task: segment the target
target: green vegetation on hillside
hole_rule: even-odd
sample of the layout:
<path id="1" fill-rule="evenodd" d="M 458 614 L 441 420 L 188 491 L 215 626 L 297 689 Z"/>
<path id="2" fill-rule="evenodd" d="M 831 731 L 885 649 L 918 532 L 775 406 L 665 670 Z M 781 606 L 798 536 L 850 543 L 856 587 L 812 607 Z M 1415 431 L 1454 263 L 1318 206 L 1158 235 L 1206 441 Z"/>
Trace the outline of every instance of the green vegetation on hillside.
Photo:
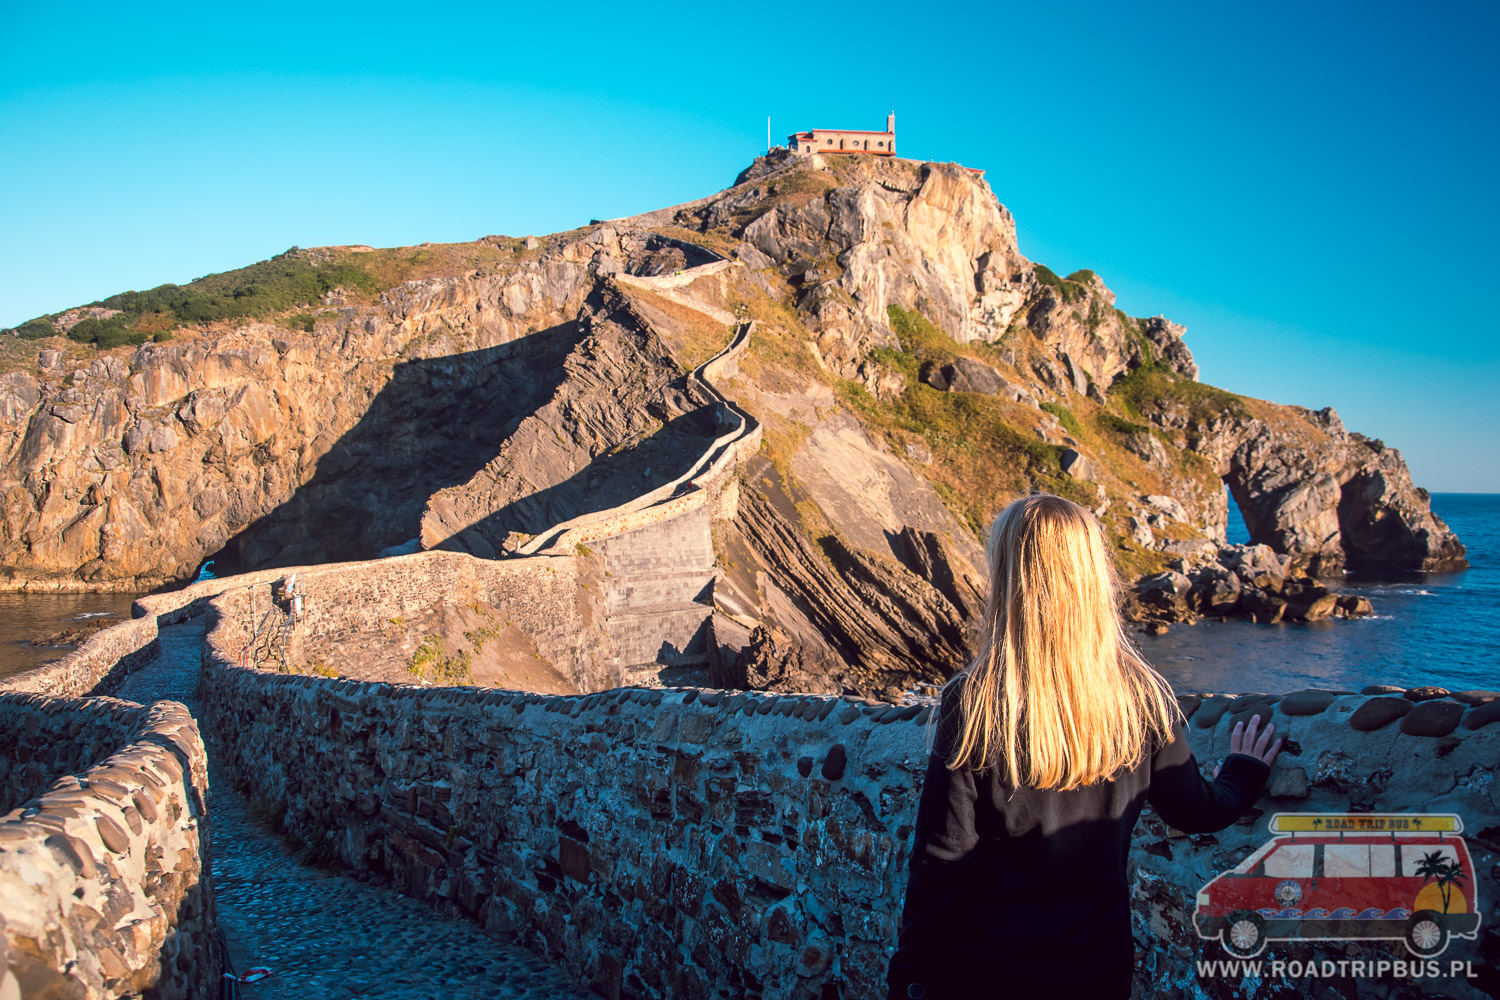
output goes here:
<path id="1" fill-rule="evenodd" d="M 1055 290 L 1066 304 L 1074 304 L 1086 296 L 1088 292 L 1085 282 L 1094 275 L 1091 271 L 1076 271 L 1066 279 L 1060 277 L 1043 264 L 1034 264 L 1034 270 L 1037 280 L 1043 285 Z"/>
<path id="2" fill-rule="evenodd" d="M 1127 436 L 1139 433 L 1150 433 L 1150 428 L 1146 425 L 1134 422 L 1102 410 L 1095 416 L 1095 423 L 1101 429 Z"/>
<path id="3" fill-rule="evenodd" d="M 1081 437 L 1083 433 L 1082 428 L 1072 411 L 1058 403 L 1050 402 L 1041 402 L 1041 409 L 1057 418 L 1062 427 L 1075 439 Z"/>
<path id="4" fill-rule="evenodd" d="M 239 270 L 210 275 L 183 286 L 167 284 L 142 292 L 124 292 L 96 304 L 119 311 L 135 320 L 153 314 L 170 314 L 173 324 L 210 322 L 225 319 L 265 317 L 320 300 L 326 293 L 336 288 L 374 292 L 378 283 L 361 267 L 347 262 L 316 263 L 296 254 L 296 249 Z"/>
<path id="5" fill-rule="evenodd" d="M 33 340 L 40 339 L 57 335 L 57 330 L 50 321 L 42 318 L 36 318 L 28 321 L 15 328 L 14 332 L 23 339 Z"/>
<path id="6" fill-rule="evenodd" d="M 876 399 L 860 382 L 840 381 L 834 389 L 841 402 L 896 445 L 920 439 L 937 459 L 924 471 L 942 497 L 980 535 L 986 528 L 1000 498 L 1017 495 L 1034 485 L 1092 506 L 1096 502 L 1091 490 L 1062 473 L 1060 463 L 1063 447 L 1051 445 L 1019 429 L 1026 407 L 994 396 L 964 392 L 942 392 L 915 378 L 923 362 L 941 363 L 971 352 L 956 342 L 923 315 L 893 306 L 888 308 L 891 326 L 901 344 L 901 349 L 876 349 L 870 357 L 905 376 L 905 388 L 890 400 Z M 1074 427 L 1078 422 L 1065 410 Z"/>
<path id="7" fill-rule="evenodd" d="M 84 317 L 64 334 L 71 340 L 104 348 L 168 339 L 170 330 L 181 325 L 250 318 L 268 318 L 294 308 L 318 302 L 328 292 L 339 287 L 348 291 L 369 292 L 378 290 L 381 284 L 359 265 L 340 261 L 315 261 L 293 249 L 271 259 L 240 269 L 202 277 L 186 285 L 165 284 L 145 291 L 125 291 L 89 305 L 119 311 L 110 317 Z M 39 339 L 60 334 L 49 318 L 40 317 L 20 325 L 13 332 L 26 339 Z M 313 317 L 305 312 L 291 318 L 295 327 L 311 331 Z"/>
<path id="8" fill-rule="evenodd" d="M 918 361 L 947 362 L 958 355 L 958 344 L 940 328 L 918 312 L 905 310 L 893 304 L 886 308 L 891 329 L 896 334 L 903 353 Z"/>
<path id="9" fill-rule="evenodd" d="M 1158 358 L 1149 342 L 1142 341 L 1142 350 L 1151 360 L 1136 367 L 1115 381 L 1110 391 L 1111 398 L 1118 398 L 1130 416 L 1137 417 L 1175 405 L 1186 406 L 1191 423 L 1201 424 L 1222 416 L 1248 417 L 1248 412 L 1241 398 L 1233 393 L 1189 379 L 1171 370 Z"/>
<path id="10" fill-rule="evenodd" d="M 420 679 L 433 681 L 440 684 L 473 684 L 472 663 L 472 653 L 466 649 L 454 654 L 447 653 L 444 635 L 428 635 L 412 656 L 407 668 L 407 672 Z"/>

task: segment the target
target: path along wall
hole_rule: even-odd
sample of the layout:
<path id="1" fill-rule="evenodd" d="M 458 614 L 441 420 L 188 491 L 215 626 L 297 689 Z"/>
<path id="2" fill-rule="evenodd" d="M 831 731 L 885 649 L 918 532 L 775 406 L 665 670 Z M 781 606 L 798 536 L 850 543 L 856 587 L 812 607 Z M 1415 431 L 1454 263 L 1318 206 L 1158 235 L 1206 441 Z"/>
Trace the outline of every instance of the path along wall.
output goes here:
<path id="1" fill-rule="evenodd" d="M 349 866 L 380 873 L 401 890 L 558 962 L 605 997 L 878 997 L 898 917 L 915 803 L 926 758 L 928 709 L 720 691 L 624 689 L 574 697 L 464 688 L 432 689 L 264 673 L 238 668 L 223 620 L 212 611 L 203 689 L 204 722 L 228 762 L 261 795 L 285 807 L 288 829 L 335 848 Z M 1223 756 L 1233 721 L 1258 708 L 1295 739 L 1256 814 L 1214 837 L 1177 837 L 1149 814 L 1138 827 L 1132 885 L 1141 985 L 1227 997 L 1243 991 L 1239 979 L 1193 980 L 1193 959 L 1226 957 L 1218 944 L 1197 941 L 1189 917 L 1197 888 L 1267 839 L 1265 819 L 1274 811 L 1457 811 L 1468 826 L 1484 920 L 1483 943 L 1457 942 L 1447 956 L 1494 962 L 1497 888 L 1495 874 L 1500 788 L 1493 780 L 1500 749 L 1495 703 L 1471 708 L 1448 698 L 1393 708 L 1376 698 L 1315 693 L 1293 697 L 1189 700 L 1191 737 L 1202 761 Z M 1395 943 L 1300 945 L 1302 955 L 1408 957 Z M 1257 996 L 1297 995 L 1305 983 L 1264 981 Z M 1450 997 L 1480 996 L 1470 980 L 1443 984 Z M 1374 979 L 1348 985 L 1350 994 L 1389 995 Z"/>
<path id="2" fill-rule="evenodd" d="M 210 997 L 220 976 L 208 855 L 206 755 L 195 722 L 184 705 L 166 700 L 148 708 L 110 698 L 51 698 L 27 694 L 0 694 L 0 787 L 5 793 L 0 820 L 0 997 Z"/>

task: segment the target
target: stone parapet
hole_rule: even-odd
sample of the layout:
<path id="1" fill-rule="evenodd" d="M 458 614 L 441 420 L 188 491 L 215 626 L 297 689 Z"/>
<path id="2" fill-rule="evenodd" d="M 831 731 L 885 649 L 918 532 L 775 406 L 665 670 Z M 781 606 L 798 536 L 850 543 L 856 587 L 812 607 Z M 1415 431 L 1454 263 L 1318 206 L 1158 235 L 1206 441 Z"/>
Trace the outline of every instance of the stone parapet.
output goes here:
<path id="1" fill-rule="evenodd" d="M 101 998 L 127 996 L 179 998 L 212 996 L 221 975 L 209 865 L 207 758 L 195 722 L 184 705 L 164 700 L 149 708 L 105 698 L 65 699 L 0 693 L 0 767 L 6 770 L 9 810 L 0 820 L 0 997 Z"/>
<path id="2" fill-rule="evenodd" d="M 109 694 L 134 669 L 155 656 L 157 648 L 157 624 L 155 619 L 134 619 L 99 631 L 91 636 L 77 648 L 56 661 L 25 671 L 0 677 L 0 692 L 33 693 L 61 697 L 74 697 L 89 694 Z"/>
<path id="3" fill-rule="evenodd" d="M 928 753 L 931 706 L 693 689 L 619 689 L 581 696 L 545 696 L 499 690 L 443 689 L 270 675 L 233 666 L 211 631 L 204 695 L 207 726 L 236 770 L 287 811 L 287 826 L 442 911 L 475 920 L 499 938 L 522 943 L 608 997 L 808 996 L 879 997 L 899 915 L 917 799 Z M 1454 728 L 1357 727 L 1352 719 L 1376 697 L 1302 691 L 1296 695 L 1183 698 L 1190 738 L 1205 770 L 1226 751 L 1231 726 L 1251 711 L 1270 717 L 1291 739 L 1265 796 L 1241 822 L 1214 836 L 1182 837 L 1148 811 L 1136 829 L 1130 875 L 1141 984 L 1146 992 L 1168 983 L 1215 998 L 1237 995 L 1239 980 L 1196 981 L 1194 959 L 1224 957 L 1218 943 L 1198 940 L 1191 921 L 1194 893 L 1216 872 L 1241 860 L 1269 837 L 1263 821 L 1276 811 L 1411 811 L 1460 813 L 1470 831 L 1478 899 L 1492 909 L 1496 896 L 1494 831 L 1500 824 L 1500 786 L 1493 781 L 1500 729 L 1479 696 L 1459 706 Z M 1333 942 L 1298 945 L 1309 956 L 1343 958 L 1352 946 Z M 1474 954 L 1494 942 L 1485 943 L 1455 942 L 1454 955 Z M 1472 985 L 1459 980 L 1452 995 L 1479 996 Z M 1376 983 L 1357 995 L 1380 996 Z"/>
<path id="4" fill-rule="evenodd" d="M 333 639 L 348 650 L 329 666 L 349 676 L 359 677 L 359 641 L 377 641 L 392 621 L 417 617 L 437 606 L 475 602 L 494 608 L 506 623 L 523 631 L 543 657 L 581 690 L 598 690 L 617 682 L 611 653 L 586 601 L 589 592 L 580 586 L 576 556 L 554 555 L 491 561 L 464 553 L 434 550 L 368 561 L 283 569 L 274 579 L 295 573 L 303 600 L 303 611 L 289 643 L 289 661 L 297 665 L 299 644 L 318 639 Z M 216 641 L 221 648 L 239 653 L 270 614 L 276 624 L 270 580 L 226 588 L 210 602 L 217 611 Z"/>

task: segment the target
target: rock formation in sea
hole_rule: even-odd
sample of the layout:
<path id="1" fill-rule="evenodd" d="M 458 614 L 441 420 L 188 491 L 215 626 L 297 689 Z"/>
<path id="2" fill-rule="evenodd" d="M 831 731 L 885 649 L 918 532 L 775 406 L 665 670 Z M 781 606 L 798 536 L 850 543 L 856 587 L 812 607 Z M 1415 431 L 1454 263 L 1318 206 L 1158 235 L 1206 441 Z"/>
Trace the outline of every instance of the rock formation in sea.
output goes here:
<path id="1" fill-rule="evenodd" d="M 443 547 L 503 559 L 542 530 L 672 484 L 722 431 L 723 410 L 692 373 L 746 321 L 757 331 L 725 390 L 764 429 L 760 453 L 740 467 L 731 504 L 712 525 L 720 670 L 743 686 L 890 693 L 942 678 L 964 660 L 982 589 L 981 531 L 1002 504 L 1030 488 L 1059 492 L 1098 514 L 1135 589 L 1130 613 L 1153 622 L 1235 614 L 1265 621 L 1368 612 L 1336 587 L 1342 571 L 1437 571 L 1465 566 L 1463 545 L 1433 513 L 1397 450 L 1344 429 L 1336 413 L 1242 397 L 1202 383 L 1181 327 L 1162 317 L 1127 317 L 1099 276 L 1085 270 L 1061 277 L 1019 253 L 1013 219 L 979 173 L 953 164 L 775 156 L 757 159 L 727 190 L 692 203 L 542 238 L 487 237 L 466 245 L 305 250 L 152 297 L 133 293 L 25 325 L 28 338 L 52 325 L 59 337 L 13 341 L 0 383 L 1 570 L 8 588 L 143 590 L 191 578 L 206 558 L 222 573 L 374 557 L 384 552 Z M 127 340 L 164 339 L 111 348 L 62 336 L 73 321 Z M 1226 485 L 1246 519 L 1251 544 L 1226 545 Z M 273 282 L 312 293 L 265 294 Z"/>

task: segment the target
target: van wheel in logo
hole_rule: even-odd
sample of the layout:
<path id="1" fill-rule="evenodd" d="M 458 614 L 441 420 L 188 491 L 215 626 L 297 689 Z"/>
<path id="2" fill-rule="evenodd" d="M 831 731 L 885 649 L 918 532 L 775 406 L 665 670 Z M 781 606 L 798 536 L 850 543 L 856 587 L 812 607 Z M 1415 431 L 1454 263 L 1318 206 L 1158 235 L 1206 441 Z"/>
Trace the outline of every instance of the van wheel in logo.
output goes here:
<path id="1" fill-rule="evenodd" d="M 1449 933 L 1443 916 L 1432 910 L 1421 910 L 1413 914 L 1408 920 L 1405 941 L 1408 950 L 1414 955 L 1421 957 L 1430 957 L 1442 954 L 1448 943 Z"/>
<path id="2" fill-rule="evenodd" d="M 1222 944 L 1230 953 L 1240 957 L 1250 958 L 1259 954 L 1265 948 L 1264 920 L 1259 914 L 1249 910 L 1237 910 L 1229 915 L 1221 935 Z"/>

